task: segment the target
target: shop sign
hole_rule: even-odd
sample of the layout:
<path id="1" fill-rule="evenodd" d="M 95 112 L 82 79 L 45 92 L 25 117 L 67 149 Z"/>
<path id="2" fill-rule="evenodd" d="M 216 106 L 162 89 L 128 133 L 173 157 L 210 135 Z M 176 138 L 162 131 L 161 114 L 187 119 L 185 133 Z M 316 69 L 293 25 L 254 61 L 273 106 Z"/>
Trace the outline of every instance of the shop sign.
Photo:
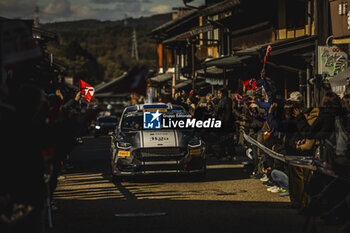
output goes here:
<path id="1" fill-rule="evenodd" d="M 323 74 L 327 76 L 333 76 L 341 72 L 347 68 L 348 66 L 348 55 L 338 47 L 336 46 L 319 46 L 318 49 L 318 74 Z"/>

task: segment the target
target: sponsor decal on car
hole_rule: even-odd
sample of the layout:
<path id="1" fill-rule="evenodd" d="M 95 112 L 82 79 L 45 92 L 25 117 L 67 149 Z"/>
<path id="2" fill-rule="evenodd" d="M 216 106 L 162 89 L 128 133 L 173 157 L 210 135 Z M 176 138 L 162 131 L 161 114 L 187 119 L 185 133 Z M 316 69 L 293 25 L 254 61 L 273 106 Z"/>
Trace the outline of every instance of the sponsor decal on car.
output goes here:
<path id="1" fill-rule="evenodd" d="M 130 156 L 130 151 L 118 151 L 118 156 Z"/>
<path id="2" fill-rule="evenodd" d="M 199 149 L 192 149 L 194 150 L 189 150 L 191 156 L 192 155 L 200 155 L 201 154 L 201 150 Z"/>

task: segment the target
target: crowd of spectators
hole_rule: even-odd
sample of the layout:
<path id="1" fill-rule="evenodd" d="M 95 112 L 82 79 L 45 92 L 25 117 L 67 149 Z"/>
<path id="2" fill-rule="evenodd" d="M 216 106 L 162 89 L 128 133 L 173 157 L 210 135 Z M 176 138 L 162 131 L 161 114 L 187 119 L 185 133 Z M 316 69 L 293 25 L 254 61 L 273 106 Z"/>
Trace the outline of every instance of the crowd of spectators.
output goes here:
<path id="1" fill-rule="evenodd" d="M 251 89 L 245 89 L 242 99 L 237 98 L 236 94 L 229 95 L 225 89 L 218 90 L 213 97 L 211 93 L 204 96 L 196 95 L 192 90 L 187 94 L 184 90 L 176 93 L 174 102 L 182 105 L 196 118 L 214 118 L 222 120 L 222 129 L 218 131 L 208 131 L 202 135 L 208 146 L 207 150 L 211 153 L 211 146 L 216 144 L 220 148 L 213 154 L 221 160 L 235 159 L 237 148 L 243 148 L 249 162 L 243 162 L 251 178 L 260 179 L 268 192 L 277 193 L 282 197 L 289 196 L 293 207 L 302 213 L 319 215 L 324 214 L 324 218 L 330 221 L 343 221 L 350 218 L 349 211 L 344 211 L 345 206 L 349 204 L 350 187 L 349 183 L 350 167 L 350 101 L 350 85 L 345 92 L 339 96 L 330 90 L 323 97 L 317 107 L 306 109 L 304 102 L 304 96 L 298 91 L 291 92 L 286 100 L 276 92 L 276 88 L 271 80 L 266 75 L 265 71 L 262 71 L 256 87 Z M 327 173 L 301 166 L 293 165 L 274 158 L 260 148 L 247 142 L 243 138 L 243 132 L 270 150 L 286 156 L 299 156 L 313 160 L 313 164 L 319 164 L 331 173 Z"/>
<path id="2" fill-rule="evenodd" d="M 207 153 L 224 161 L 237 159 L 237 148 L 243 149 L 248 161 L 244 166 L 252 178 L 260 179 L 270 192 L 279 193 L 281 197 L 289 196 L 293 207 L 304 213 L 313 214 L 327 213 L 326 218 L 331 221 L 341 221 L 349 218 L 349 211 L 344 211 L 349 203 L 344 199 L 349 198 L 350 186 L 348 182 L 350 162 L 350 94 L 345 93 L 339 96 L 330 91 L 323 96 L 318 108 L 305 109 L 303 94 L 296 91 L 291 93 L 287 99 L 279 96 L 263 71 L 254 89 L 245 89 L 242 98 L 237 98 L 237 94 L 228 93 L 224 88 L 204 96 L 196 94 L 192 89 L 188 94 L 183 90 L 176 93 L 173 102 L 182 105 L 194 118 L 204 120 L 210 118 L 221 120 L 223 126 L 217 130 L 205 129 L 200 133 L 207 146 Z M 96 111 L 89 109 L 82 99 L 80 90 L 71 96 L 56 85 L 44 88 L 32 84 L 14 83 L 10 80 L 0 80 L 0 102 L 1 146 L 0 177 L 2 186 L 0 190 L 0 227 L 10 232 L 25 231 L 41 232 L 45 223 L 44 217 L 47 206 L 55 207 L 53 203 L 47 203 L 56 187 L 63 169 L 71 167 L 67 157 L 77 143 L 77 138 L 87 133 L 90 122 L 96 118 Z M 256 146 L 244 140 L 244 133 L 273 151 L 288 156 L 302 156 L 316 160 L 332 171 L 332 175 L 302 167 L 289 164 L 274 158 Z M 319 196 L 323 191 L 326 195 Z"/>

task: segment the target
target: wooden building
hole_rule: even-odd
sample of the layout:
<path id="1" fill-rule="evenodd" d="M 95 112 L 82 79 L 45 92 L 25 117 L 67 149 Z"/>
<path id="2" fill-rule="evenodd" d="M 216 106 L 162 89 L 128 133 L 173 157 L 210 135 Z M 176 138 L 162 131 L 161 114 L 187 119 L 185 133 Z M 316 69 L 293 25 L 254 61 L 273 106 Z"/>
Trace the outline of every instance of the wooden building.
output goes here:
<path id="1" fill-rule="evenodd" d="M 241 90 L 241 81 L 251 78 L 258 78 L 263 65 L 263 60 L 268 44 L 273 48 L 266 65 L 267 74 L 276 84 L 277 92 L 286 98 L 290 92 L 298 90 L 305 95 L 305 104 L 309 107 L 318 105 L 320 97 L 320 91 L 324 78 L 319 71 L 320 55 L 319 49 L 328 45 L 329 38 L 332 34 L 332 28 L 330 24 L 330 7 L 333 3 L 326 0 L 272 0 L 268 1 L 254 0 L 207 0 L 205 5 L 191 10 L 179 17 L 153 30 L 152 35 L 157 41 L 158 64 L 159 72 L 163 72 L 170 68 L 178 66 L 180 75 L 189 79 L 181 82 L 192 82 L 192 88 L 196 88 L 197 79 L 201 78 L 214 88 L 219 85 L 226 87 L 231 91 Z M 335 44 L 346 41 L 350 36 L 350 31 L 347 38 L 333 40 Z"/>

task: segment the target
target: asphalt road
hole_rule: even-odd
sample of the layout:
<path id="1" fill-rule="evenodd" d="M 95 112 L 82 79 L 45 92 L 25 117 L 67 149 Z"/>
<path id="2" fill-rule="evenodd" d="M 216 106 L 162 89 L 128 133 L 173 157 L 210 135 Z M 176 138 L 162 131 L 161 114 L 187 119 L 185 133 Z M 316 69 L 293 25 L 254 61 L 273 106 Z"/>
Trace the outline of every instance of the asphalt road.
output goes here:
<path id="1" fill-rule="evenodd" d="M 109 168 L 109 137 L 101 137 L 96 139 L 92 138 L 85 138 L 83 143 L 76 148 L 71 155 L 75 168 L 65 174 L 65 179 L 60 181 L 54 195 L 59 209 L 53 213 L 53 220 L 54 228 L 49 232 L 60 233 L 90 233 L 135 232 L 139 233 L 194 232 L 224 232 L 247 233 L 251 232 L 268 233 L 301 233 L 305 217 L 289 206 L 289 197 L 281 197 L 277 194 L 267 192 L 265 186 L 258 180 L 248 178 L 239 162 L 216 164 L 212 162 L 208 165 L 207 178 L 201 181 L 184 176 L 168 175 L 155 175 L 130 179 L 117 183 L 111 180 Z M 319 226 L 319 232 L 332 232 L 325 226 Z"/>

